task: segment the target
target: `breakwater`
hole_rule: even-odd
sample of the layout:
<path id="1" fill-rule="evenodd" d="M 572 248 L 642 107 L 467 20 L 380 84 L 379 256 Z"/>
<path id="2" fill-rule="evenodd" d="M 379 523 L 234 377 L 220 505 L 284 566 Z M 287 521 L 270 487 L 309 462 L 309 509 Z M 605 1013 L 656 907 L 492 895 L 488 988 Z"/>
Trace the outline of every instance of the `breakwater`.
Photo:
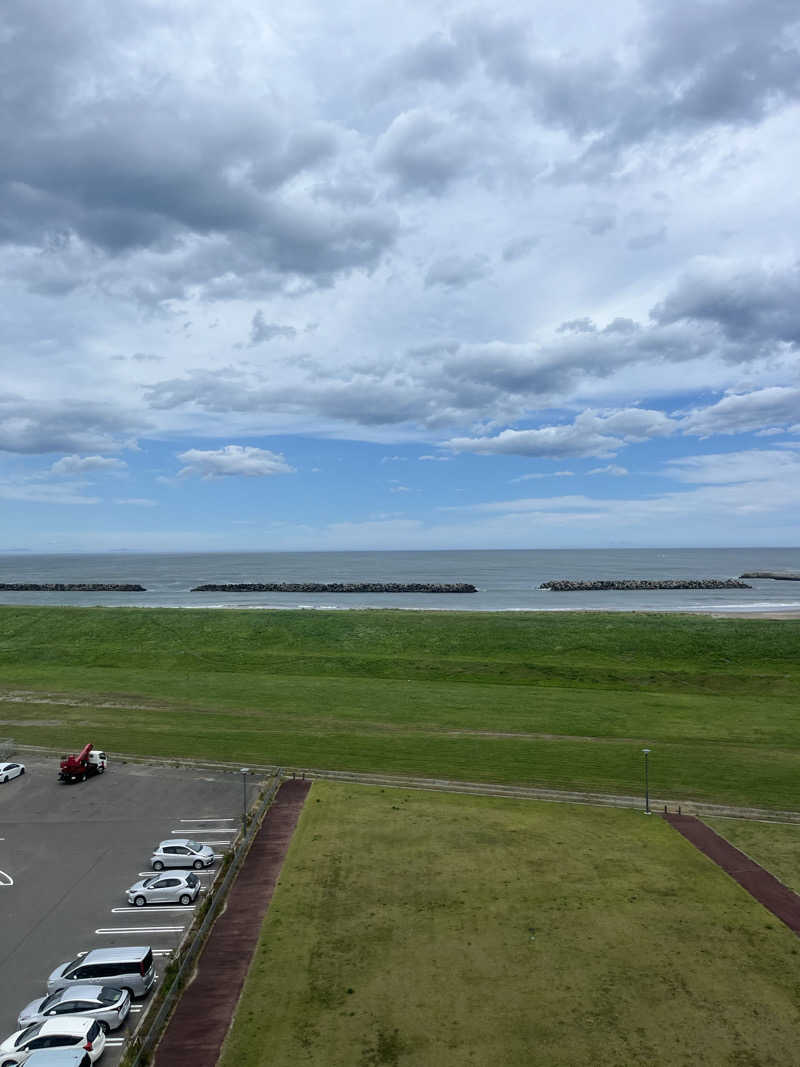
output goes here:
<path id="1" fill-rule="evenodd" d="M 791 581 L 800 581 L 800 573 L 777 572 L 767 571 L 758 571 L 754 572 L 747 572 L 740 575 L 740 579 L 769 579 Z"/>
<path id="2" fill-rule="evenodd" d="M 575 581 L 571 580 L 553 580 L 542 583 L 539 588 L 560 592 L 609 591 L 693 590 L 728 589 L 746 589 L 753 588 L 740 580 L 732 579 L 642 580 L 622 580 Z"/>
<path id="3" fill-rule="evenodd" d="M 329 594 L 352 593 L 446 593 L 477 593 L 475 585 L 467 583 L 442 584 L 434 583 L 309 583 L 258 583 L 204 584 L 193 588 L 190 592 L 268 592 L 291 593 L 324 593 Z"/>
<path id="4" fill-rule="evenodd" d="M 103 592 L 145 592 L 146 588 L 139 584 L 117 583 L 46 583 L 42 584 L 34 583 L 0 583 L 0 591 L 7 591 L 61 592 L 68 591 Z"/>

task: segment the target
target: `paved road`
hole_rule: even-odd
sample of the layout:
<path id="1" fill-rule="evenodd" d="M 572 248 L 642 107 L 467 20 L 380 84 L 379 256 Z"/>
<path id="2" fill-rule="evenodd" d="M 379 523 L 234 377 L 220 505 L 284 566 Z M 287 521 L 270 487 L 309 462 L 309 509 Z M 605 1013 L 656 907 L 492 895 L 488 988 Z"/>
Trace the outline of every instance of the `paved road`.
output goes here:
<path id="1" fill-rule="evenodd" d="M 132 764 L 112 764 L 107 774 L 67 786 L 57 782 L 57 762 L 38 758 L 26 760 L 27 774 L 0 787 L 0 1041 L 16 1029 L 17 1012 L 31 1000 L 45 994 L 48 973 L 83 950 L 98 947 L 151 944 L 160 972 L 191 919 L 191 911 L 168 911 L 162 908 L 129 909 L 123 891 L 149 869 L 149 856 L 154 842 L 179 834 L 209 843 L 222 852 L 237 828 L 242 806 L 241 776 L 227 772 Z M 130 1026 L 111 1034 L 112 1045 L 103 1063 L 113 1064 Z M 135 1025 L 141 1001 L 131 1013 Z"/>

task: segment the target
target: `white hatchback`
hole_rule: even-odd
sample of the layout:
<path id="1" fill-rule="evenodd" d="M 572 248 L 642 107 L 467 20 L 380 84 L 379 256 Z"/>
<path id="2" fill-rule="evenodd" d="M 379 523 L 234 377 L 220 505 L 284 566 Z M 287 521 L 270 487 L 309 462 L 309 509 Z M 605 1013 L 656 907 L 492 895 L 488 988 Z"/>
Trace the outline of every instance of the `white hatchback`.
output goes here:
<path id="1" fill-rule="evenodd" d="M 188 839 L 176 838 L 160 842 L 151 858 L 151 866 L 156 871 L 160 871 L 166 868 L 189 868 L 200 869 L 211 866 L 214 861 L 215 855 L 212 848 L 207 845 Z"/>
<path id="2" fill-rule="evenodd" d="M 0 762 L 0 783 L 4 783 L 14 778 L 25 774 L 25 767 L 21 763 L 11 762 Z"/>
<path id="3" fill-rule="evenodd" d="M 99 1021 L 89 1018 L 79 1017 L 54 1019 L 33 1024 L 9 1036 L 0 1046 L 0 1067 L 15 1067 L 25 1063 L 35 1051 L 49 1049 L 73 1049 L 86 1051 L 92 1064 L 101 1056 L 105 1046 L 105 1035 Z"/>
<path id="4" fill-rule="evenodd" d="M 136 883 L 127 890 L 127 898 L 129 903 L 139 907 L 149 904 L 170 903 L 188 906 L 194 902 L 201 889 L 199 877 L 192 871 L 178 870 L 164 873 L 146 878 Z"/>

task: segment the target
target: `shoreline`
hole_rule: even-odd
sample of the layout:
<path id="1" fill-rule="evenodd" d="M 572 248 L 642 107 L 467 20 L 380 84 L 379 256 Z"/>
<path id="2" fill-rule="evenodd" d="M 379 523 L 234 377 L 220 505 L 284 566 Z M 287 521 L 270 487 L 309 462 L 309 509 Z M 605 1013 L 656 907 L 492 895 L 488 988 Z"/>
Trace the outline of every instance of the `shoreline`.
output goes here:
<path id="1" fill-rule="evenodd" d="M 11 608 L 143 611 L 280 612 L 327 612 L 336 613 L 363 612 L 389 612 L 464 615 L 534 615 L 538 616 L 559 615 L 600 615 L 685 616 L 702 618 L 771 621 L 791 621 L 800 619 L 800 607 L 793 607 L 783 611 L 763 609 L 748 611 L 737 608 L 726 610 L 717 606 L 702 610 L 695 608 L 582 608 L 559 607 L 543 608 L 514 607 L 486 608 L 475 607 L 463 608 L 426 606 L 412 607 L 385 604 L 356 606 L 327 604 L 317 605 L 246 605 L 225 603 L 164 605 L 160 604 L 86 604 L 65 603 L 49 604 L 27 602 L 23 603 L 0 601 L 0 610 Z"/>

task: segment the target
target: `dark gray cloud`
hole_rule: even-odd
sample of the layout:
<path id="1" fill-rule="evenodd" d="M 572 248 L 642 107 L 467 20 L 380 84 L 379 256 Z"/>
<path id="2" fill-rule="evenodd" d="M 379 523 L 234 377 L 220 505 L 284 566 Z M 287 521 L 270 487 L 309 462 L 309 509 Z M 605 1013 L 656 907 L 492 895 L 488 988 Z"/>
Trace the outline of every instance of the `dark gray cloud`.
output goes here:
<path id="1" fill-rule="evenodd" d="M 441 286 L 451 289 L 461 288 L 473 282 L 484 278 L 489 272 L 489 265 L 485 256 L 476 255 L 471 257 L 449 256 L 438 259 L 431 264 L 425 276 L 425 283 L 426 287 Z"/>
<path id="2" fill-rule="evenodd" d="M 651 316 L 658 323 L 672 323 L 682 320 L 711 323 L 718 327 L 726 337 L 735 342 L 748 341 L 759 343 L 782 342 L 794 345 L 800 344 L 800 267 L 780 268 L 771 270 L 756 266 L 721 263 L 709 263 L 699 266 L 687 274 L 664 300 L 652 310 Z"/>
<path id="3" fill-rule="evenodd" d="M 396 77 L 404 70 L 410 79 L 421 76 L 454 83 L 480 68 L 492 81 L 509 87 L 522 96 L 541 124 L 564 131 L 582 145 L 578 171 L 586 174 L 620 169 L 627 148 L 677 133 L 684 137 L 708 128 L 757 124 L 775 110 L 800 97 L 800 10 L 792 0 L 702 0 L 689 6 L 679 0 L 666 0 L 648 6 L 634 39 L 615 50 L 599 48 L 591 54 L 541 45 L 529 21 L 476 14 L 456 20 L 438 52 L 423 42 L 409 47 L 391 62 Z M 576 162 L 556 168 L 559 175 L 575 174 Z"/>
<path id="4" fill-rule="evenodd" d="M 49 404 L 17 396 L 0 397 L 0 451 L 27 454 L 68 453 L 93 453 L 103 451 L 116 451 L 132 442 L 133 437 L 147 428 L 147 423 L 118 406 L 78 400 L 55 400 Z"/>
<path id="5" fill-rule="evenodd" d="M 199 284 L 213 298 L 215 283 L 228 280 L 266 273 L 274 289 L 294 274 L 326 286 L 340 273 L 374 266 L 395 237 L 393 212 L 372 204 L 323 209 L 295 184 L 336 164 L 345 132 L 333 124 L 287 112 L 278 99 L 265 95 L 259 101 L 221 65 L 200 82 L 161 72 L 145 58 L 162 31 L 175 35 L 184 16 L 167 5 L 146 7 L 123 0 L 111 11 L 93 0 L 75 0 L 66 18 L 40 6 L 13 1 L 4 6 L 0 53 L 8 88 L 0 105 L 0 135 L 4 148 L 0 161 L 0 244 L 39 249 L 48 261 L 23 264 L 21 275 L 37 293 L 60 296 L 91 279 L 145 303 L 185 296 L 188 287 Z M 140 266 L 130 260 L 146 250 L 150 258 Z"/>
<path id="6" fill-rule="evenodd" d="M 453 181 L 473 174 L 485 159 L 485 148 L 472 124 L 455 115 L 435 112 L 428 108 L 417 108 L 398 115 L 377 142 L 376 157 L 378 165 L 392 174 L 399 188 L 406 192 L 422 190 L 434 195 L 442 195 Z"/>
<path id="7" fill-rule="evenodd" d="M 259 309 L 254 315 L 251 324 L 249 345 L 252 347 L 279 337 L 292 340 L 297 334 L 297 330 L 293 327 L 266 322 L 262 311 Z"/>
<path id="8" fill-rule="evenodd" d="M 506 244 L 502 251 L 502 257 L 505 262 L 514 262 L 523 259 L 528 256 L 539 243 L 540 238 L 534 235 L 518 236 Z"/>

